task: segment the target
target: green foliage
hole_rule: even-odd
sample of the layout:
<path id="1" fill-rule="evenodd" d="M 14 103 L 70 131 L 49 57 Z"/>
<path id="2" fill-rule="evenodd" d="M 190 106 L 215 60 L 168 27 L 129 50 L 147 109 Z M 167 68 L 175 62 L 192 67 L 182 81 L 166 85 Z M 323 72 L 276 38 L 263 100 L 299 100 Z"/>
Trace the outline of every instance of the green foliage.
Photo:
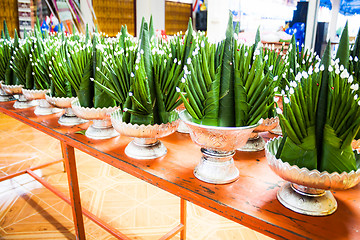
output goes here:
<path id="1" fill-rule="evenodd" d="M 46 49 L 50 47 L 51 41 L 50 37 L 45 37 L 49 35 L 47 34 L 49 33 L 44 33 L 44 39 L 39 29 L 36 28 L 34 34 L 35 32 L 35 37 L 31 52 L 32 52 L 30 58 L 33 73 L 34 87 L 36 89 L 50 89 L 51 81 L 49 75 L 49 66 L 48 68 L 49 63 L 46 61 L 45 54 Z"/>
<path id="2" fill-rule="evenodd" d="M 276 85 L 269 70 L 265 73 L 265 68 L 270 63 L 263 61 L 262 50 L 260 44 L 260 32 L 257 33 L 255 44 L 250 47 L 237 43 L 234 38 L 234 33 L 232 29 L 232 19 L 230 14 L 228 27 L 225 40 L 217 45 L 208 43 L 207 39 L 200 35 L 195 37 L 196 46 L 190 63 L 185 66 L 185 72 L 184 83 L 181 87 L 187 94 L 181 93 L 181 97 L 189 114 L 193 117 L 193 121 L 206 125 L 219 126 L 235 127 L 247 126 L 257 124 L 260 119 L 266 117 L 273 103 L 274 88 Z"/>
<path id="3" fill-rule="evenodd" d="M 298 166 L 321 171 L 336 172 L 349 172 L 357 169 L 356 164 L 356 160 L 351 148 L 351 141 L 353 140 L 360 128 L 360 109 L 358 95 L 358 84 L 353 84 L 353 77 L 349 75 L 346 69 L 340 70 L 339 64 L 331 65 L 330 50 L 330 44 L 328 44 L 320 66 L 316 66 L 315 70 L 310 74 L 302 74 L 302 78 L 297 82 L 290 82 L 291 88 L 287 93 L 290 99 L 284 102 L 284 114 L 279 116 L 283 131 L 286 135 L 281 142 L 283 146 L 276 155 L 283 160 Z"/>
<path id="4" fill-rule="evenodd" d="M 12 59 L 10 62 L 10 67 L 14 72 L 18 81 L 12 84 L 19 84 L 23 85 L 26 89 L 32 89 L 33 87 L 32 72 L 31 68 L 32 68 L 30 60 L 30 55 L 33 42 L 32 41 L 31 37 L 29 35 L 29 38 L 25 38 L 19 45 L 18 47 L 14 47 L 14 49 Z"/>
<path id="5" fill-rule="evenodd" d="M 66 66 L 69 62 L 69 58 L 70 54 L 67 48 L 67 41 L 64 34 L 61 34 L 58 38 L 54 38 L 51 43 L 45 54 L 46 61 L 49 63 L 49 76 L 51 81 L 50 90 L 51 90 L 50 94 L 55 97 L 72 97 L 76 96 L 76 92 L 72 87 L 69 81 L 66 77 Z"/>

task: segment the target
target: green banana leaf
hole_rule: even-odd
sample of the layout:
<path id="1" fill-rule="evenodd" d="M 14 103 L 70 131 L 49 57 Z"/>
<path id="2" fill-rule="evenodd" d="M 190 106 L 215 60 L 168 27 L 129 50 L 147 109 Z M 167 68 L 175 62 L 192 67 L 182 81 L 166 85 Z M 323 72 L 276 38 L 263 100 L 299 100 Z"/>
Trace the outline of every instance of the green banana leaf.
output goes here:
<path id="1" fill-rule="evenodd" d="M 27 65 L 26 70 L 26 75 L 25 73 L 26 78 L 26 82 L 25 87 L 27 89 L 33 89 L 34 87 L 34 81 L 32 73 L 32 68 L 31 63 L 30 61 Z"/>
<path id="2" fill-rule="evenodd" d="M 93 62 L 89 61 L 84 68 L 79 88 L 76 92 L 77 97 L 78 95 L 79 102 L 82 107 L 89 107 L 89 108 L 93 107 L 94 88 L 94 84 L 93 83 L 90 79 L 92 72 L 92 63 Z"/>
<path id="3" fill-rule="evenodd" d="M 205 108 L 203 109 L 204 115 L 203 119 L 201 120 L 201 124 L 206 125 L 214 126 L 218 126 L 219 105 L 220 86 L 221 72 L 220 66 L 216 71 L 216 73 L 214 81 L 212 82 L 210 91 L 207 92 L 205 102 Z"/>
<path id="4" fill-rule="evenodd" d="M 113 98 L 105 91 L 101 88 L 99 86 L 95 85 L 94 88 L 94 106 L 95 108 L 112 107 L 116 104 Z"/>
<path id="5" fill-rule="evenodd" d="M 324 70 L 322 74 L 322 78 L 321 80 L 317 106 L 315 130 L 316 134 L 316 143 L 318 164 L 316 165 L 322 170 L 321 160 L 323 159 L 323 154 L 324 130 L 326 122 L 327 116 L 328 97 L 329 87 L 330 75 L 328 69 L 329 64 L 330 66 L 331 54 L 331 46 L 329 42 L 323 55 L 321 62 L 324 66 Z"/>
<path id="6" fill-rule="evenodd" d="M 351 55 L 354 59 L 356 55 L 358 58 L 360 55 L 360 27 L 358 30 L 357 36 L 355 41 L 354 46 L 351 52 Z"/>
<path id="7" fill-rule="evenodd" d="M 234 93 L 235 101 L 235 126 L 239 127 L 244 126 L 245 126 L 248 113 L 249 109 L 249 107 L 246 90 L 244 86 L 243 79 L 241 76 L 240 70 L 236 69 L 235 70 L 235 75 L 234 73 L 235 79 Z"/>
<path id="8" fill-rule="evenodd" d="M 10 40 L 10 36 L 7 25 L 6 20 L 3 21 L 4 35 L 5 39 Z"/>
<path id="9" fill-rule="evenodd" d="M 341 147 L 342 143 L 341 139 L 337 137 L 334 131 L 330 126 L 326 124 L 324 130 L 323 154 L 323 158 L 321 162 L 322 163 L 320 168 L 317 169 L 320 171 L 328 171 L 329 173 L 336 172 L 340 173 L 345 172 L 349 172 L 353 170 L 357 170 L 356 164 L 356 160 L 350 143 L 342 148 Z"/>
<path id="10" fill-rule="evenodd" d="M 310 127 L 307 131 L 308 131 L 308 136 L 304 138 L 302 144 L 297 144 L 292 141 L 288 136 L 285 140 L 284 145 L 281 152 L 280 157 L 282 161 L 287 162 L 291 165 L 296 165 L 300 168 L 304 167 L 310 169 L 317 169 L 317 150 L 315 144 L 315 131 L 314 127 Z"/>
<path id="11" fill-rule="evenodd" d="M 226 33 L 226 37 L 224 45 L 224 53 L 222 61 L 222 66 L 220 86 L 219 116 L 219 126 L 224 127 L 231 127 L 235 126 L 235 117 L 234 94 L 234 77 L 233 54 L 234 36 L 233 25 L 233 21 L 232 14 L 233 13 L 229 12 L 229 19 L 227 28 Z"/>

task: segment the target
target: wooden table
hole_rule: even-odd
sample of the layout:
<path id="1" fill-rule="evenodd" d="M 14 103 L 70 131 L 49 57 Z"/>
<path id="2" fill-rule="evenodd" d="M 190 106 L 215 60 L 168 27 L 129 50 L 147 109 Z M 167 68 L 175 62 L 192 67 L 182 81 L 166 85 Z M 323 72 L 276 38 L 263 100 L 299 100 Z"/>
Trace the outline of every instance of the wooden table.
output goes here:
<path id="1" fill-rule="evenodd" d="M 36 116 L 33 112 L 33 108 L 22 110 L 13 110 L 13 102 L 0 103 L 0 111 L 51 136 L 63 142 L 65 156 L 74 147 L 111 165 L 175 195 L 250 228 L 277 239 L 360 239 L 360 185 L 345 191 L 333 192 L 338 203 L 338 209 L 333 215 L 324 217 L 314 217 L 301 215 L 291 211 L 281 205 L 276 198 L 277 189 L 285 182 L 272 172 L 268 166 L 264 155 L 264 151 L 252 153 L 237 152 L 234 158 L 236 165 L 240 171 L 240 177 L 236 182 L 225 185 L 218 185 L 208 184 L 198 180 L 193 176 L 193 171 L 201 156 L 200 148 L 193 143 L 188 134 L 175 133 L 161 140 L 169 150 L 166 156 L 153 160 L 138 160 L 127 157 L 124 152 L 126 146 L 132 139 L 122 136 L 107 140 L 92 140 L 75 132 L 87 128 L 89 123 L 82 124 L 74 127 L 61 127 L 57 122 L 61 113 L 45 116 Z M 73 204 L 75 223 L 81 225 L 82 221 L 76 222 L 76 217 L 80 217 L 79 205 Z M 76 175 L 76 170 L 70 169 L 69 177 L 71 181 Z M 264 134 L 265 139 L 274 135 Z M 73 191 L 78 193 L 78 188 Z M 184 225 L 186 219 L 182 219 Z"/>

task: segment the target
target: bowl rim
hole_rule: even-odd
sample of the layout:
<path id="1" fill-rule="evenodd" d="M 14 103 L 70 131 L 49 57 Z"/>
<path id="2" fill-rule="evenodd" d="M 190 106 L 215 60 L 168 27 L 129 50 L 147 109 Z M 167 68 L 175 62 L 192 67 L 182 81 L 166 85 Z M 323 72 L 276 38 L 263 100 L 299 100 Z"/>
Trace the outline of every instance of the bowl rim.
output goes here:
<path id="1" fill-rule="evenodd" d="M 210 129 L 217 130 L 225 131 L 244 130 L 253 128 L 255 129 L 258 125 L 259 127 L 260 123 L 254 124 L 254 125 L 238 127 L 222 127 L 206 125 L 198 124 L 191 121 L 188 119 L 192 116 L 187 112 L 186 108 L 185 110 L 182 110 L 179 114 L 180 119 L 184 122 L 189 125 L 206 129 Z"/>

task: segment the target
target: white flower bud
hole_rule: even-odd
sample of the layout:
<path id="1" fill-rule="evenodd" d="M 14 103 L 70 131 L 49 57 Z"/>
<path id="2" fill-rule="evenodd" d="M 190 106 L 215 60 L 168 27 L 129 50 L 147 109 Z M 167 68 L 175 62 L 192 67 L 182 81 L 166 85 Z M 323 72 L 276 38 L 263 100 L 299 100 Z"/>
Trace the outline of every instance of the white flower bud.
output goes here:
<path id="1" fill-rule="evenodd" d="M 276 108 L 277 115 L 278 114 L 282 114 L 282 110 L 280 108 Z"/>
<path id="2" fill-rule="evenodd" d="M 342 79 L 347 78 L 349 78 L 349 74 L 347 70 L 348 69 L 344 69 L 344 70 L 340 75 L 340 76 Z M 340 69 L 341 71 L 341 68 Z"/>
<path id="3" fill-rule="evenodd" d="M 357 83 L 352 85 L 351 84 L 350 88 L 355 91 L 357 91 L 359 88 L 359 84 Z"/>
<path id="4" fill-rule="evenodd" d="M 300 81 L 302 77 L 302 75 L 299 71 L 295 77 L 295 80 L 298 81 Z"/>
<path id="5" fill-rule="evenodd" d="M 353 81 L 353 76 L 351 74 L 348 79 L 348 83 L 352 83 Z"/>
<path id="6" fill-rule="evenodd" d="M 290 84 L 290 86 L 295 88 L 297 85 L 298 84 L 294 81 L 291 81 Z M 290 90 L 291 90 L 291 89 L 290 88 Z"/>

